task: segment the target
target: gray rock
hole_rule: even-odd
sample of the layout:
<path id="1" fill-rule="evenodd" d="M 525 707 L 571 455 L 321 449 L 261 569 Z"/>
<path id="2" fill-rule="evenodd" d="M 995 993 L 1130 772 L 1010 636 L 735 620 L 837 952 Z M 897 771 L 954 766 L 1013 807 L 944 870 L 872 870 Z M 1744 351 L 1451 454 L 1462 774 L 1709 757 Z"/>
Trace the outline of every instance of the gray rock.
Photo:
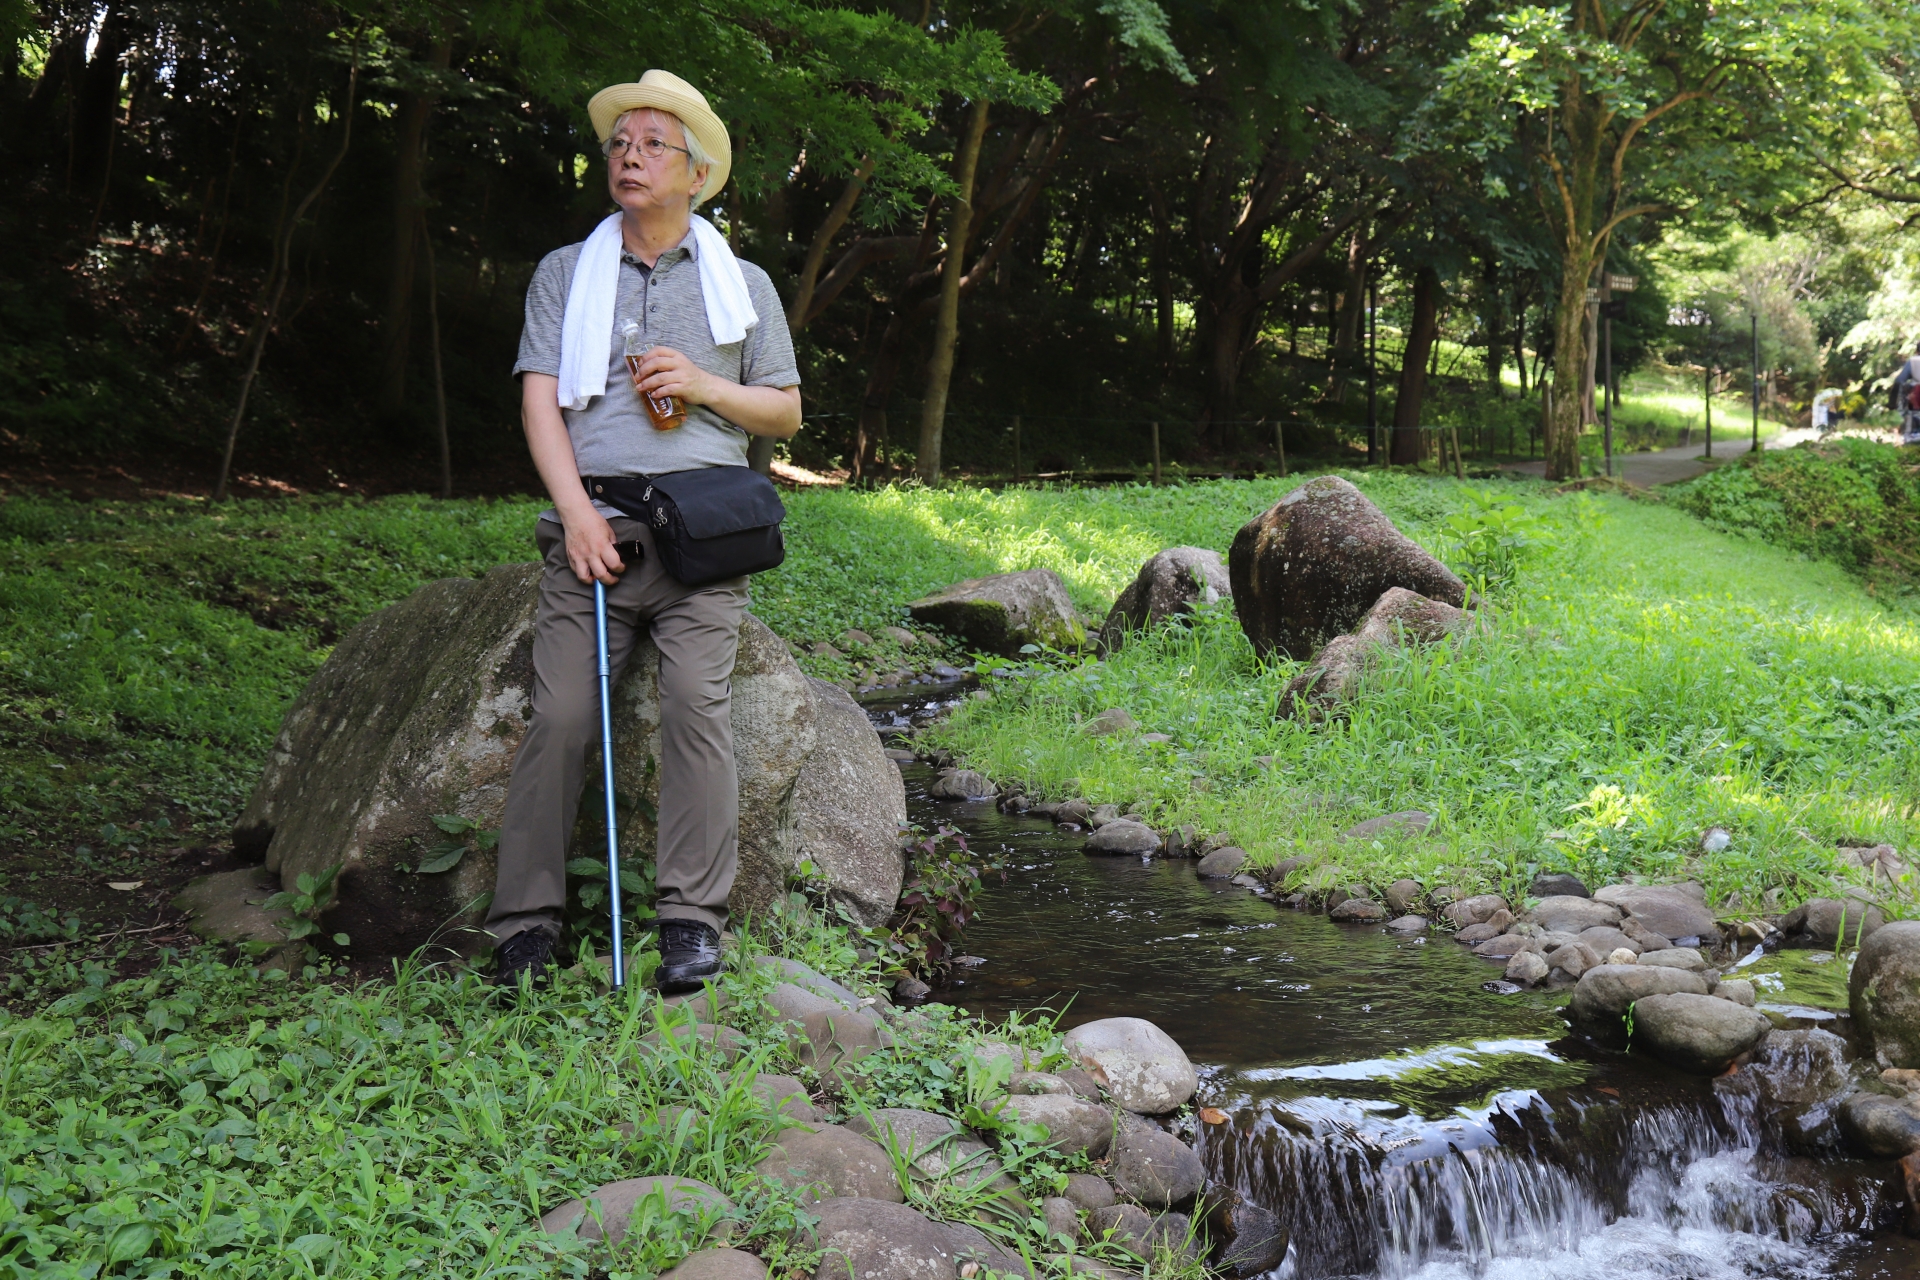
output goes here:
<path id="1" fill-rule="evenodd" d="M 1116 1195 L 1111 1185 L 1096 1174 L 1080 1173 L 1069 1175 L 1064 1195 L 1080 1208 L 1089 1211 L 1105 1208 L 1116 1203 Z"/>
<path id="2" fill-rule="evenodd" d="M 1162 551 L 1145 561 L 1135 578 L 1116 600 L 1098 632 L 1096 643 L 1102 654 L 1115 652 L 1123 647 L 1129 633 L 1143 630 L 1192 612 L 1195 604 L 1211 604 L 1232 593 L 1226 568 L 1217 552 L 1183 545 Z"/>
<path id="3" fill-rule="evenodd" d="M 823 1255 L 815 1274 L 816 1280 L 955 1280 L 957 1272 L 956 1243 L 949 1229 L 899 1202 L 897 1195 L 889 1201 L 848 1197 L 824 1198 L 810 1208 L 818 1220 L 808 1233 L 808 1242 Z"/>
<path id="4" fill-rule="evenodd" d="M 927 983 L 911 976 L 903 976 L 895 982 L 893 989 L 894 996 L 897 1001 L 922 1001 L 932 994 L 932 989 Z"/>
<path id="5" fill-rule="evenodd" d="M 1668 966 L 1703 973 L 1708 966 L 1698 950 L 1690 948 L 1676 947 L 1653 951 L 1646 951 L 1639 954 L 1636 962 L 1641 965 Z"/>
<path id="6" fill-rule="evenodd" d="M 669 1043 L 679 1051 L 694 1054 L 711 1053 L 727 1064 L 735 1062 L 748 1046 L 745 1036 L 733 1027 L 703 1023 L 680 1022 L 669 1026 L 664 1033 L 657 1029 L 644 1034 L 636 1040 L 635 1053 L 641 1056 L 651 1056 L 660 1052 Z"/>
<path id="7" fill-rule="evenodd" d="M 1005 1192 L 1017 1187 L 985 1145 L 948 1117 L 929 1112 L 899 1108 L 885 1108 L 848 1117 L 846 1129 L 873 1140 L 890 1155 L 897 1152 L 908 1164 L 913 1175 L 921 1180 L 951 1183 L 970 1192 L 991 1186 Z"/>
<path id="8" fill-rule="evenodd" d="M 1085 799 L 1075 798 L 1056 805 L 1054 816 L 1056 823 L 1064 824 L 1069 823 L 1086 826 L 1089 822 L 1093 806 Z"/>
<path id="9" fill-rule="evenodd" d="M 1850 1009 L 1855 1025 L 1872 1046 L 1875 1058 L 1882 1067 L 1920 1068 L 1920 921 L 1907 920 L 1889 923 L 1869 937 L 1860 949 L 1849 978 Z"/>
<path id="10" fill-rule="evenodd" d="M 1587 898 L 1593 896 L 1586 884 L 1577 877 L 1567 873 L 1542 873 L 1535 876 L 1531 884 L 1530 893 L 1537 898 L 1564 896 Z"/>
<path id="11" fill-rule="evenodd" d="M 860 997 L 844 985 L 819 973 L 802 962 L 783 957 L 759 956 L 754 961 L 760 967 L 776 971 L 786 983 L 829 1004 L 850 1011 L 858 1011 L 861 1006 Z"/>
<path id="12" fill-rule="evenodd" d="M 1034 1071 L 1015 1072 L 1008 1082 L 1008 1093 L 1015 1095 L 1059 1095 L 1072 1096 L 1075 1092 L 1069 1083 L 1054 1073 Z"/>
<path id="13" fill-rule="evenodd" d="M 902 1203 L 905 1197 L 887 1152 L 878 1144 L 841 1126 L 821 1125 L 813 1129 L 788 1130 L 779 1135 L 771 1153 L 756 1166 L 756 1170 L 799 1192 L 804 1200 L 846 1197 Z"/>
<path id="14" fill-rule="evenodd" d="M 1112 1140 L 1114 1126 L 1111 1114 L 1107 1109 L 1069 1094 L 1014 1094 L 1006 1102 L 1006 1109 L 1024 1122 L 1045 1125 L 1049 1135 L 1046 1145 L 1068 1156 L 1083 1152 L 1090 1158 L 1097 1159 L 1107 1151 Z"/>
<path id="15" fill-rule="evenodd" d="M 881 634 L 893 640 L 902 647 L 915 647 L 918 643 L 918 638 L 910 631 L 904 628 L 889 625 L 881 628 Z"/>
<path id="16" fill-rule="evenodd" d="M 1594 898 L 1618 907 L 1645 928 L 1670 940 L 1688 937 L 1709 938 L 1717 936 L 1717 925 L 1712 913 L 1705 905 L 1703 887 L 1697 883 L 1653 886 L 1611 885 L 1596 891 Z"/>
<path id="17" fill-rule="evenodd" d="M 1031 569 L 965 580 L 907 605 L 910 615 L 921 625 L 934 627 L 961 638 L 977 649 L 1014 658 L 1025 644 L 1039 644 L 1061 649 L 1076 649 L 1087 637 L 1062 580 L 1049 569 Z"/>
<path id="18" fill-rule="evenodd" d="M 249 867 L 199 877 L 189 882 L 173 900 L 173 906 L 189 915 L 192 930 L 202 937 L 221 942 L 263 942 L 278 945 L 288 941 L 286 927 L 292 917 L 284 909 L 267 910 L 263 905 L 268 898 L 281 891 L 280 877 L 261 867 Z"/>
<path id="19" fill-rule="evenodd" d="M 1640 952 L 1665 950 L 1671 948 L 1675 945 L 1667 936 L 1659 934 L 1644 925 L 1640 920 L 1630 917 L 1623 921 L 1622 930 L 1632 941 L 1636 950 Z"/>
<path id="20" fill-rule="evenodd" d="M 768 1274 L 765 1264 L 753 1254 L 730 1248 L 701 1250 L 689 1255 L 677 1265 L 661 1275 L 659 1280 L 765 1280 Z"/>
<path id="21" fill-rule="evenodd" d="M 1407 915 L 1418 902 L 1421 896 L 1422 888 L 1418 881 L 1402 879 L 1394 882 L 1387 888 L 1384 897 L 1389 910 L 1397 915 Z"/>
<path id="22" fill-rule="evenodd" d="M 1228 554 L 1229 576 L 1241 625 L 1259 656 L 1277 652 L 1301 660 L 1335 636 L 1351 630 L 1389 587 L 1402 587 L 1458 608 L 1467 602 L 1466 587 L 1450 570 L 1394 527 L 1390 520 L 1349 481 L 1324 475 L 1293 490 L 1237 532 Z"/>
<path id="23" fill-rule="evenodd" d="M 1780 922 L 1781 931 L 1789 936 L 1800 937 L 1817 945 L 1830 947 L 1840 942 L 1849 947 L 1873 934 L 1886 923 L 1885 914 L 1863 890 L 1851 890 L 1843 899 L 1821 898 L 1811 900 L 1789 913 Z"/>
<path id="24" fill-rule="evenodd" d="M 1096 830 L 1122 818 L 1119 806 L 1115 804 L 1101 804 L 1093 808 L 1089 813 L 1087 820 L 1089 826 Z"/>
<path id="25" fill-rule="evenodd" d="M 1602 958 L 1583 942 L 1577 940 L 1562 945 L 1546 953 L 1545 959 L 1550 969 L 1560 969 L 1570 978 L 1578 980 L 1588 970 L 1600 964 Z"/>
<path id="26" fill-rule="evenodd" d="M 1750 1051 L 1772 1028 L 1771 1020 L 1757 1011 L 1703 994 L 1675 993 L 1644 996 L 1633 1003 L 1632 1045 L 1636 1048 L 1644 1047 L 1656 1057 L 1680 1069 L 1704 1075 L 1719 1075 L 1734 1059 Z"/>
<path id="27" fill-rule="evenodd" d="M 731 1238 L 734 1209 L 732 1202 L 716 1188 L 692 1179 L 663 1176 L 649 1176 L 622 1180 L 600 1186 L 581 1198 L 566 1201 L 541 1217 L 541 1229 L 550 1235 L 570 1235 L 583 1240 L 604 1240 L 616 1247 L 625 1239 L 634 1207 L 647 1197 L 658 1197 L 665 1209 L 694 1215 L 708 1223 L 708 1237 Z"/>
<path id="28" fill-rule="evenodd" d="M 815 994 L 790 983 L 783 982 L 776 985 L 767 997 L 767 1002 L 782 1020 L 797 1023 L 801 1022 L 807 1014 L 819 1012 L 856 1012 L 858 1004 L 848 1005 Z"/>
<path id="29" fill-rule="evenodd" d="M 421 846 L 443 842 L 433 816 L 457 812 L 486 829 L 499 828 L 512 761 L 524 735 L 532 681 L 532 622 L 542 567 L 528 563 L 497 567 L 482 578 L 442 579 L 362 621 L 343 637 L 288 711 L 234 835 L 235 847 L 293 889 L 298 877 L 342 865 L 322 928 L 351 934 L 355 956 L 406 955 L 431 942 L 479 954 L 489 945 L 478 924 L 495 877 L 495 852 L 476 847 L 444 873 L 413 874 Z M 760 913 L 785 889 L 799 858 L 796 784 L 825 732 L 811 687 L 778 637 L 750 614 L 743 618 L 732 682 L 731 718 L 740 791 L 739 866 L 730 906 L 739 914 Z M 614 695 L 616 787 L 643 802 L 621 831 L 627 857 L 644 864 L 654 857 L 656 830 L 644 815 L 658 806 L 658 649 L 643 636 Z M 875 741 L 864 721 L 858 729 L 861 751 Z"/>
<path id="30" fill-rule="evenodd" d="M 1154 1221 L 1145 1210 L 1134 1204 L 1114 1204 L 1090 1212 L 1087 1216 L 1087 1234 L 1091 1242 L 1108 1244 L 1128 1251 L 1144 1259 L 1151 1255 L 1150 1237 Z"/>
<path id="31" fill-rule="evenodd" d="M 1189 1100 L 1197 1087 L 1197 1074 L 1187 1055 L 1165 1032 L 1147 1020 L 1123 1017 L 1097 1020 L 1070 1030 L 1063 1041 L 1068 1057 L 1086 1069 L 1124 1109 L 1145 1114 L 1159 1114 L 1172 1111 Z"/>
<path id="32" fill-rule="evenodd" d="M 1386 921 L 1388 913 L 1383 905 L 1364 898 L 1350 897 L 1339 903 L 1329 913 L 1329 918 L 1337 922 L 1350 923 L 1380 923 Z"/>
<path id="33" fill-rule="evenodd" d="M 1208 1191 L 1207 1223 L 1213 1237 L 1225 1243 L 1216 1260 L 1216 1269 L 1231 1275 L 1247 1277 L 1263 1274 L 1279 1266 L 1284 1259 L 1289 1237 L 1277 1215 L 1232 1190 Z"/>
<path id="34" fill-rule="evenodd" d="M 1538 943 L 1531 937 L 1510 933 L 1501 935 L 1478 944 L 1473 947 L 1474 954 L 1487 958 L 1508 958 L 1524 952 L 1535 952 L 1538 948 Z"/>
<path id="35" fill-rule="evenodd" d="M 1848 1065 L 1852 1055 L 1848 1043 L 1833 1033 L 1818 1029 L 1801 1030 L 1774 1030 L 1754 1050 L 1748 1067 L 1765 1101 L 1781 1107 L 1803 1106 L 1833 1098 L 1848 1087 L 1850 1080 Z"/>
<path id="36" fill-rule="evenodd" d="M 1088 736 L 1109 736 L 1132 731 L 1138 728 L 1138 722 L 1122 708 L 1108 708 L 1080 726 L 1081 733 Z"/>
<path id="37" fill-rule="evenodd" d="M 1498 912 L 1509 910 L 1506 899 L 1494 894 L 1479 894 L 1449 903 L 1442 910 L 1443 917 L 1458 929 L 1474 924 L 1487 922 Z"/>
<path id="38" fill-rule="evenodd" d="M 1277 713 L 1281 717 L 1321 720 L 1355 697 L 1361 680 L 1385 651 L 1412 643 L 1432 643 L 1462 626 L 1468 616 L 1459 609 L 1395 586 L 1381 595 L 1353 634 L 1333 637 L 1314 655 L 1278 698 Z"/>
<path id="39" fill-rule="evenodd" d="M 774 1074 L 756 1074 L 752 1090 L 770 1109 L 787 1118 L 807 1124 L 817 1120 L 817 1113 L 805 1088 L 799 1080 L 789 1076 Z"/>
<path id="40" fill-rule="evenodd" d="M 1613 928 L 1592 928 L 1580 931 L 1579 940 L 1597 955 L 1604 957 L 1623 947 L 1637 955 L 1643 949 L 1621 930 Z"/>
<path id="41" fill-rule="evenodd" d="M 1418 810 L 1406 810 L 1387 814 L 1364 820 L 1347 829 L 1343 834 L 1343 839 L 1361 841 L 1391 838 L 1395 836 L 1417 836 L 1425 832 L 1432 822 L 1432 815 Z"/>
<path id="42" fill-rule="evenodd" d="M 1840 1103 L 1839 1116 L 1842 1129 L 1853 1144 L 1869 1155 L 1884 1158 L 1899 1158 L 1920 1150 L 1920 1110 L 1907 1100 L 1863 1091 L 1850 1094 Z"/>
<path id="43" fill-rule="evenodd" d="M 1500 928 L 1488 923 L 1477 923 L 1459 929 L 1454 935 L 1454 940 L 1464 945 L 1476 945 L 1501 936 L 1503 932 Z"/>
<path id="44" fill-rule="evenodd" d="M 862 924 L 878 925 L 896 910 L 906 869 L 899 834 L 907 819 L 904 785 L 899 770 L 888 762 L 865 714 L 851 696 L 837 686 L 808 677 L 816 715 L 816 745 L 797 777 L 791 806 L 796 823 L 792 848 L 795 864 L 810 860 L 826 883 L 828 900 L 844 905 Z"/>
<path id="45" fill-rule="evenodd" d="M 1515 952 L 1504 969 L 1503 976 L 1505 980 L 1526 987 L 1536 986 L 1547 979 L 1550 969 L 1549 963 L 1534 950 Z"/>
<path id="46" fill-rule="evenodd" d="M 1070 1247 L 1080 1240 L 1080 1208 L 1070 1199 L 1063 1197 L 1046 1197 L 1042 1202 L 1042 1212 L 1050 1242 L 1062 1242 Z"/>
<path id="47" fill-rule="evenodd" d="M 1240 872 L 1246 861 L 1245 850 L 1229 846 L 1213 850 L 1198 861 L 1196 871 L 1202 878 L 1230 878 Z"/>
<path id="48" fill-rule="evenodd" d="M 1728 1000 L 1746 1007 L 1753 1007 L 1757 1002 L 1757 994 L 1751 982 L 1746 980 L 1724 979 L 1714 984 L 1710 994 L 1717 998 Z"/>
<path id="49" fill-rule="evenodd" d="M 1087 853 L 1118 855 L 1148 855 L 1158 851 L 1162 843 L 1158 834 L 1143 824 L 1133 820 L 1123 818 L 1103 825 L 1089 836 L 1082 846 Z"/>
<path id="50" fill-rule="evenodd" d="M 934 800 L 967 800 L 993 797 L 997 792 L 991 781 L 977 771 L 969 770 L 956 770 L 938 776 L 928 789 L 928 795 Z"/>
<path id="51" fill-rule="evenodd" d="M 1701 975 L 1681 969 L 1632 965 L 1604 964 L 1588 969 L 1580 978 L 1568 1007 L 1568 1014 L 1575 1026 L 1589 1034 L 1611 1039 L 1617 1037 L 1623 1029 L 1623 1020 L 1629 1006 L 1655 995 L 1679 993 L 1706 995 L 1709 986 Z"/>
<path id="52" fill-rule="evenodd" d="M 1205 1171 L 1197 1155 L 1178 1138 L 1150 1125 L 1123 1127 L 1113 1138 L 1108 1164 L 1108 1175 L 1118 1192 L 1148 1206 L 1169 1207 L 1191 1199 L 1205 1182 Z"/>
<path id="53" fill-rule="evenodd" d="M 1403 915 L 1388 922 L 1387 927 L 1391 932 L 1410 935 L 1425 933 L 1431 928 L 1431 923 L 1426 917 L 1418 915 Z"/>
<path id="54" fill-rule="evenodd" d="M 1521 920 L 1541 925 L 1544 929 L 1578 934 L 1589 928 L 1618 926 L 1622 918 L 1620 908 L 1583 896 L 1562 895 L 1543 898 L 1535 907 L 1521 916 Z"/>
<path id="55" fill-rule="evenodd" d="M 1045 1255 L 1046 1261 L 1066 1276 L 1082 1276 L 1092 1280 L 1142 1280 L 1137 1274 L 1109 1264 L 1072 1255 L 1056 1253 Z"/>
<path id="56" fill-rule="evenodd" d="M 824 1073 L 858 1060 L 892 1043 L 890 1035 L 873 1017 L 863 1013 L 847 1013 L 835 1010 L 809 1013 L 801 1019 L 793 1043 L 796 1054 L 801 1063 Z"/>

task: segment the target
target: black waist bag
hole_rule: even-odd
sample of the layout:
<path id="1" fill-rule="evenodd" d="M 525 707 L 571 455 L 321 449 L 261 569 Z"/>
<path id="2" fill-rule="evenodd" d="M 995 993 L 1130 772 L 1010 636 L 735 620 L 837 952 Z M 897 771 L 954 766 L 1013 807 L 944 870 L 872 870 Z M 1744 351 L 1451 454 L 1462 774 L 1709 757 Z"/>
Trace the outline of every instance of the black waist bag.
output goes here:
<path id="1" fill-rule="evenodd" d="M 685 586 L 699 586 L 775 568 L 785 560 L 780 523 L 787 513 L 770 479 L 746 466 L 718 466 L 652 476 L 583 478 L 589 493 L 649 527 L 664 570 Z"/>

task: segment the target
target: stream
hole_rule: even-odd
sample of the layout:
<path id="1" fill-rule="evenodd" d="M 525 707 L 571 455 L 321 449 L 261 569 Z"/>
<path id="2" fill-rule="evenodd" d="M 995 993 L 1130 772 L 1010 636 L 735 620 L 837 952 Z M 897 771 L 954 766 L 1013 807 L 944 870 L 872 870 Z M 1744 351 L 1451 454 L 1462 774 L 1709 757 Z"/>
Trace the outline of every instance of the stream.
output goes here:
<path id="1" fill-rule="evenodd" d="M 1566 992 L 1498 993 L 1482 987 L 1501 973 L 1441 933 L 1409 938 L 1287 909 L 1227 880 L 1200 880 L 1191 861 L 1084 855 L 1081 835 L 978 802 L 931 801 L 931 767 L 904 765 L 910 819 L 930 829 L 944 822 L 1005 862 L 1007 879 L 990 878 L 963 947 L 984 960 L 934 996 L 988 1016 L 1048 1009 L 1065 1028 L 1114 1015 L 1144 1017 L 1168 1031 L 1200 1069 L 1199 1105 L 1226 1112 L 1225 1124 L 1186 1123 L 1210 1177 L 1279 1215 L 1289 1232 L 1289 1255 L 1272 1280 L 1354 1276 L 1412 1280 L 1732 1280 L 1747 1277 L 1920 1280 L 1920 1244 L 1897 1229 L 1906 1207 L 1893 1163 L 1850 1159 L 1829 1140 L 1788 1142 L 1761 1101 L 1795 1086 L 1792 1064 L 1707 1081 L 1572 1039 L 1559 1012 Z M 1802 951 L 1742 969 L 1793 1025 L 1844 1028 L 1845 964 Z M 861 701 L 883 736 L 937 714 L 965 692 L 951 684 L 875 692 Z"/>

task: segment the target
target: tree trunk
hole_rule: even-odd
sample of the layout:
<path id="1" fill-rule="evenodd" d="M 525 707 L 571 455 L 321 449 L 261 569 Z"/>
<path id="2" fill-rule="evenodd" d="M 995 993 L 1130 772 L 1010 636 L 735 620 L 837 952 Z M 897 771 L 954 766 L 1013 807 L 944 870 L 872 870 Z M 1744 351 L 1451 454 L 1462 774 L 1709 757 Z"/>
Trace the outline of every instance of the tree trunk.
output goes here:
<path id="1" fill-rule="evenodd" d="M 134 26 L 117 5 L 109 6 L 83 73 L 76 78 L 76 92 L 72 101 L 71 142 L 74 154 L 72 181 L 89 186 L 102 176 L 119 108 L 123 69 L 120 61 L 134 40 Z"/>
<path id="2" fill-rule="evenodd" d="M 1170 257 L 1171 221 L 1164 194 L 1157 184 L 1149 184 L 1148 190 L 1153 221 L 1151 274 L 1155 300 L 1156 353 L 1163 374 L 1171 371 L 1174 358 L 1174 323 Z"/>
<path id="3" fill-rule="evenodd" d="M 1484 299 L 1486 310 L 1483 324 L 1486 337 L 1486 369 L 1489 395 L 1496 399 L 1503 396 L 1502 374 L 1503 366 L 1502 340 L 1503 300 L 1499 287 L 1499 265 L 1497 259 L 1490 253 L 1485 260 L 1483 269 Z"/>
<path id="4" fill-rule="evenodd" d="M 1423 453 L 1420 420 L 1427 379 L 1427 364 L 1437 333 L 1440 286 L 1436 270 L 1424 266 L 1416 272 L 1413 296 L 1413 313 L 1402 363 L 1393 418 L 1390 460 L 1393 465 L 1414 465 L 1420 461 Z"/>
<path id="5" fill-rule="evenodd" d="M 1553 384 L 1557 391 L 1583 388 L 1588 367 L 1586 283 L 1591 269 L 1590 260 L 1567 260 L 1562 273 L 1560 290 L 1555 307 Z M 1578 440 L 1584 420 L 1584 394 L 1555 394 L 1545 450 L 1547 479 L 1559 481 L 1579 478 Z"/>
<path id="6" fill-rule="evenodd" d="M 385 418 L 398 417 L 405 409 L 407 374 L 415 280 L 415 258 L 422 201 L 421 179 L 425 133 L 436 97 L 428 91 L 405 94 L 396 118 L 392 219 L 392 239 L 387 292 L 381 331 L 385 346 L 376 411 Z M 432 46 L 428 63 L 437 71 L 445 71 L 450 64 L 451 40 L 439 39 Z"/>
<path id="7" fill-rule="evenodd" d="M 937 484 L 941 473 L 941 453 L 948 394 L 955 356 L 960 285 L 966 270 L 966 253 L 972 213 L 973 184 L 988 119 L 988 101 L 982 96 L 973 102 L 956 164 L 955 182 L 958 189 L 950 219 L 933 344 L 922 411 L 916 469 L 924 483 Z"/>
<path id="8" fill-rule="evenodd" d="M 1349 384 L 1348 374 L 1356 356 L 1365 306 L 1366 288 L 1369 271 L 1368 241 L 1363 229 L 1356 229 L 1350 238 L 1329 374 L 1329 402 L 1336 404 L 1344 404 Z"/>

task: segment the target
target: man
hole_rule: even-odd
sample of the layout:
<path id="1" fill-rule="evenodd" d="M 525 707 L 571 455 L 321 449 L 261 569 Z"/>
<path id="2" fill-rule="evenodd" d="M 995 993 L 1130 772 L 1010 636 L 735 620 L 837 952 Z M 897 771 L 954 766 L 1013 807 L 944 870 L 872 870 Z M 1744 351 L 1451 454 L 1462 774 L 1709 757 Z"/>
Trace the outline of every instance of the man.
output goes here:
<path id="1" fill-rule="evenodd" d="M 745 466 L 749 435 L 789 439 L 801 426 L 799 379 L 781 305 L 766 273 L 734 256 L 695 208 L 724 184 L 731 164 L 730 136 L 698 90 L 666 72 L 650 69 L 639 82 L 602 89 L 588 107 L 607 159 L 607 190 L 618 209 L 585 241 L 548 254 L 530 282 L 517 373 L 529 450 L 554 505 L 538 522 L 536 539 L 545 563 L 535 622 L 531 719 L 513 766 L 499 844 L 498 880 L 486 927 L 496 938 L 496 982 L 544 984 L 559 934 L 565 895 L 565 862 L 599 718 L 593 581 L 606 585 L 611 672 L 617 680 L 644 626 L 659 650 L 661 717 L 657 879 L 662 991 L 692 990 L 721 969 L 720 938 L 735 870 L 738 793 L 730 720 L 730 679 L 749 586 L 745 576 L 691 589 L 665 573 L 648 526 L 589 496 L 582 477 L 651 476 L 705 467 Z M 683 426 L 655 429 L 642 396 L 677 397 L 687 410 Z M 625 361 L 629 332 L 650 347 L 635 371 Z"/>
<path id="2" fill-rule="evenodd" d="M 1902 445 L 1920 443 L 1920 344 L 1916 344 L 1914 355 L 1906 359 L 1893 376 L 1890 394 L 1890 407 L 1901 415 L 1901 441 Z"/>

